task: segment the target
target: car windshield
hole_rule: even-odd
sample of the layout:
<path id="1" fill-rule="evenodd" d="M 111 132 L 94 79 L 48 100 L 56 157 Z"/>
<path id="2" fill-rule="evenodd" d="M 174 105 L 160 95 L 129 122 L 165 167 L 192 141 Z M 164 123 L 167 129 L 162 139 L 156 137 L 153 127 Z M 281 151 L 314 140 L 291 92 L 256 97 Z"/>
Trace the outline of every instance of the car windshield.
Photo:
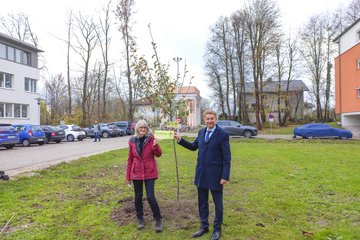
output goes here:
<path id="1" fill-rule="evenodd" d="M 39 131 L 37 130 L 42 130 L 40 126 L 36 125 L 30 127 L 32 128 L 30 129 L 34 130 Z"/>
<path id="2" fill-rule="evenodd" d="M 73 124 L 72 129 L 77 131 L 81 130 L 80 126 L 74 125 Z"/>

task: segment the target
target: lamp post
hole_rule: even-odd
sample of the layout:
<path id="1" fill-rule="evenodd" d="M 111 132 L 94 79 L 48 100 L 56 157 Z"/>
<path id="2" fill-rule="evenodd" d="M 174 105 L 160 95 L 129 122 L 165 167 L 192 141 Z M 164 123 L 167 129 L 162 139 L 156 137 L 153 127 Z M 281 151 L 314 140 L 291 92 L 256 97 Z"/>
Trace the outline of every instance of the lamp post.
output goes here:
<path id="1" fill-rule="evenodd" d="M 40 119 L 41 121 L 40 112 L 41 114 L 40 110 L 40 106 L 42 100 L 44 100 L 40 97 L 35 98 L 36 102 L 37 100 L 38 110 L 38 123 L 40 126 L 41 122 Z"/>
<path id="2" fill-rule="evenodd" d="M 178 83 L 179 77 L 179 62 L 183 59 L 180 57 L 176 57 L 172 59 L 177 63 L 177 70 L 176 85 L 176 97 L 178 97 L 179 89 Z M 175 117 L 176 119 L 178 115 L 177 112 Z"/>
<path id="3" fill-rule="evenodd" d="M 177 65 L 177 78 L 176 79 L 178 83 L 179 75 L 179 62 L 183 59 L 181 57 L 172 58 L 174 59 L 172 60 L 176 61 Z"/>

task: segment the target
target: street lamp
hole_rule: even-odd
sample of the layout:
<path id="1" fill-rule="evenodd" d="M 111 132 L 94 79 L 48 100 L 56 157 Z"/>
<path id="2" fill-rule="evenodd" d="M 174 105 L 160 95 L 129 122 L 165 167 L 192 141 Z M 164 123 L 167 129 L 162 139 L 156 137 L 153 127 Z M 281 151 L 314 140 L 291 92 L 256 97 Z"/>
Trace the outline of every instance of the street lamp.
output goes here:
<path id="1" fill-rule="evenodd" d="M 179 74 L 179 62 L 183 59 L 180 57 L 176 57 L 172 59 L 175 61 L 176 61 L 177 65 L 177 70 L 176 85 L 176 97 L 178 97 L 179 91 L 180 90 L 179 87 L 181 86 L 178 86 Z M 178 117 L 178 113 L 176 113 L 176 118 Z"/>
<path id="2" fill-rule="evenodd" d="M 177 76 L 176 80 L 178 81 L 179 77 L 179 62 L 183 59 L 181 57 L 177 57 L 172 59 L 177 62 Z"/>
<path id="3" fill-rule="evenodd" d="M 35 98 L 36 102 L 37 100 L 38 110 L 38 124 L 41 124 L 41 122 L 40 119 L 41 121 L 40 112 L 41 114 L 40 110 L 40 106 L 42 100 L 44 100 L 40 97 Z"/>

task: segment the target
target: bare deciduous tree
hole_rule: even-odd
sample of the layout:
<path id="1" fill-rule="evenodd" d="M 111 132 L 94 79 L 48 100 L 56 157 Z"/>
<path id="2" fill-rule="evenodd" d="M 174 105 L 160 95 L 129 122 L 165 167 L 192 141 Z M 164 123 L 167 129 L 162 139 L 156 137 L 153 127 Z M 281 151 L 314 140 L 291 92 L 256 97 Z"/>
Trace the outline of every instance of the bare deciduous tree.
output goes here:
<path id="1" fill-rule="evenodd" d="M 110 36 L 110 28 L 111 24 L 110 19 L 110 5 L 111 1 L 109 1 L 107 5 L 103 10 L 104 14 L 104 20 L 100 19 L 100 28 L 98 32 L 97 30 L 98 39 L 99 37 L 100 46 L 102 51 L 102 55 L 104 67 L 104 77 L 102 83 L 102 108 L 101 112 L 102 118 L 106 118 L 106 113 L 107 93 L 106 93 L 108 82 L 109 69 L 110 65 L 109 60 L 109 53 L 111 37 Z"/>
<path id="2" fill-rule="evenodd" d="M 261 130 L 265 118 L 263 102 L 261 97 L 262 91 L 264 73 L 265 71 L 264 66 L 269 53 L 274 47 L 279 40 L 280 18 L 280 12 L 276 3 L 272 0 L 250 0 L 248 6 L 244 9 L 245 28 L 250 44 L 251 58 L 252 72 L 254 84 L 255 108 L 255 116 L 257 128 Z"/>
<path id="3" fill-rule="evenodd" d="M 55 76 L 51 76 L 50 79 L 45 82 L 46 98 L 47 105 L 49 106 L 50 116 L 50 120 L 46 123 L 54 124 L 58 124 L 60 119 L 65 113 L 64 111 L 66 103 L 66 100 L 64 96 L 66 96 L 66 91 L 67 87 L 63 77 L 62 74 L 59 74 Z"/>
<path id="4" fill-rule="evenodd" d="M 350 25 L 360 18 L 360 0 L 352 0 L 346 10 L 345 17 L 345 22 L 348 27 Z"/>
<path id="5" fill-rule="evenodd" d="M 133 94 L 134 94 L 132 75 L 130 62 L 131 60 L 131 48 L 136 43 L 132 35 L 132 17 L 134 12 L 133 9 L 135 4 L 135 0 L 120 0 L 117 6 L 116 14 L 120 22 L 120 26 L 119 29 L 122 35 L 123 43 L 124 41 L 125 52 L 126 58 L 125 56 L 126 64 L 126 75 L 128 86 L 128 108 L 129 106 L 128 114 L 129 120 L 133 122 L 134 104 L 134 98 Z"/>
<path id="6" fill-rule="evenodd" d="M 74 33 L 76 40 L 76 45 L 71 45 L 73 50 L 76 52 L 83 64 L 81 72 L 82 72 L 82 94 L 81 107 L 83 112 L 82 121 L 82 127 L 89 123 L 87 122 L 89 113 L 87 110 L 87 102 L 89 101 L 89 97 L 88 92 L 90 84 L 89 74 L 89 70 L 91 66 L 91 61 L 92 54 L 98 42 L 98 38 L 96 33 L 97 25 L 93 21 L 91 17 L 85 17 L 80 13 L 75 17 L 76 21 L 74 27 Z"/>

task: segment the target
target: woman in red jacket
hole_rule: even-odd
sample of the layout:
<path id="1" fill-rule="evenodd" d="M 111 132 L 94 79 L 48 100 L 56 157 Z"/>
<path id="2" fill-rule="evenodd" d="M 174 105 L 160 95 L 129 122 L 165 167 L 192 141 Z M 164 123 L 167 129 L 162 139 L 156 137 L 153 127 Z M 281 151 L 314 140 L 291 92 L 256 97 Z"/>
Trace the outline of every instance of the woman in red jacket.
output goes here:
<path id="1" fill-rule="evenodd" d="M 163 229 L 163 224 L 160 209 L 156 199 L 154 189 L 155 181 L 158 177 L 158 172 L 155 157 L 159 157 L 162 155 L 162 151 L 158 143 L 158 140 L 154 138 L 152 131 L 145 120 L 139 120 L 135 127 L 135 135 L 129 139 L 129 151 L 126 172 L 126 179 L 129 185 L 133 181 L 135 196 L 135 205 L 138 227 L 139 230 L 144 228 L 143 204 L 142 200 L 143 196 L 143 185 L 145 185 L 147 199 L 153 213 L 153 216 L 156 222 L 155 227 L 156 232 L 161 232 Z"/>

